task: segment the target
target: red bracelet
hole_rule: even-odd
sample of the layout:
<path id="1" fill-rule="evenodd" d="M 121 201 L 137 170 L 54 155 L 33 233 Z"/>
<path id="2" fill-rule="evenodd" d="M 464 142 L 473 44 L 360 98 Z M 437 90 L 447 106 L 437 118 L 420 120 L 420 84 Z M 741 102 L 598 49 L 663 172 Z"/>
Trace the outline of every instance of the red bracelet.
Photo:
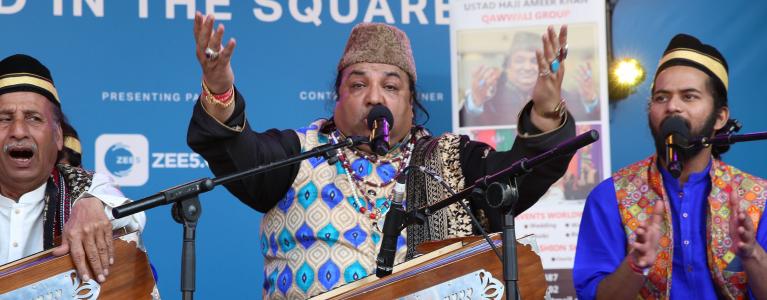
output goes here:
<path id="1" fill-rule="evenodd" d="M 637 265 L 635 261 L 635 258 L 631 255 L 629 255 L 628 264 L 629 268 L 635 273 L 639 275 L 647 276 L 649 272 L 650 267 L 642 268 Z"/>
<path id="2" fill-rule="evenodd" d="M 224 107 L 230 106 L 233 102 L 234 89 L 233 86 L 224 93 L 222 94 L 215 94 L 210 91 L 206 84 L 204 80 L 202 82 L 203 93 L 203 97 L 211 103 L 217 105 Z"/>

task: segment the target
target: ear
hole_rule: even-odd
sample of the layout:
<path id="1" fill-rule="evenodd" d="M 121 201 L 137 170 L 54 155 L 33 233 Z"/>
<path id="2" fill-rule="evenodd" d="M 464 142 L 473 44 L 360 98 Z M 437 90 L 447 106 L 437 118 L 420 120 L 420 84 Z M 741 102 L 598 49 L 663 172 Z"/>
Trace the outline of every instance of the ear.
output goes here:
<path id="1" fill-rule="evenodd" d="M 729 119 L 729 110 L 728 106 L 722 106 L 717 113 L 717 114 L 716 120 L 714 128 L 716 132 L 717 131 L 723 128 L 726 124 Z"/>
<path id="2" fill-rule="evenodd" d="M 58 151 L 61 151 L 63 148 L 63 132 L 61 124 L 60 123 L 55 125 L 54 131 L 54 135 L 56 142 Z"/>

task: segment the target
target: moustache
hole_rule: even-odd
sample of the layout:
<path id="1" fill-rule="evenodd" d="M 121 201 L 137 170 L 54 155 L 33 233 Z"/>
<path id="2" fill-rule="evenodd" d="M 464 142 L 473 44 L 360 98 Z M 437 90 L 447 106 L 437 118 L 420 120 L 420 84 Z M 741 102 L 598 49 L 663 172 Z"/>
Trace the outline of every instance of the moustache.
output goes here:
<path id="1" fill-rule="evenodd" d="M 21 141 L 19 142 L 11 142 L 3 145 L 3 153 L 7 153 L 12 149 L 21 148 L 25 149 L 29 149 L 33 152 L 37 152 L 37 146 L 36 144 L 32 142 Z"/>

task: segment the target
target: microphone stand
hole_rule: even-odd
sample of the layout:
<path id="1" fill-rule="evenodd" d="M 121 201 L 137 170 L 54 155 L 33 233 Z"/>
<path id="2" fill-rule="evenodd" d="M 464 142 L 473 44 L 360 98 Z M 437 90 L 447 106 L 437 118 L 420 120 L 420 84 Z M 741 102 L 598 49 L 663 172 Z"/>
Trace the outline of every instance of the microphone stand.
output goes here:
<path id="1" fill-rule="evenodd" d="M 690 145 L 698 145 L 706 147 L 712 145 L 728 145 L 740 142 L 760 140 L 764 140 L 767 139 L 767 132 L 754 132 L 756 133 L 740 134 L 725 134 L 717 135 L 711 138 L 701 137 L 693 141 Z"/>
<path id="2" fill-rule="evenodd" d="M 203 178 L 173 187 L 142 199 L 113 208 L 112 215 L 117 219 L 153 208 L 162 205 L 173 204 L 171 211 L 173 219 L 184 226 L 183 233 L 181 279 L 182 300 L 192 300 L 195 289 L 195 234 L 196 226 L 202 210 L 198 195 L 210 191 L 217 186 L 250 176 L 271 171 L 289 165 L 297 163 L 305 159 L 315 157 L 324 157 L 328 159 L 335 156 L 334 150 L 346 147 L 352 147 L 367 142 L 367 138 L 357 137 L 350 137 L 340 143 L 322 145 L 292 157 L 231 174 L 213 178 Z"/>
<path id="3" fill-rule="evenodd" d="M 594 142 L 599 139 L 599 133 L 595 129 L 574 137 L 558 145 L 551 149 L 532 158 L 522 158 L 508 167 L 493 174 L 487 175 L 478 179 L 470 186 L 432 205 L 414 210 L 406 214 L 402 228 L 415 224 L 423 225 L 428 217 L 434 212 L 468 197 L 484 197 L 488 202 L 489 206 L 505 210 L 502 234 L 503 256 L 503 274 L 505 279 L 506 299 L 518 299 L 518 273 L 514 217 L 515 213 L 513 208 L 518 198 L 516 183 L 516 178 L 530 172 L 536 167 L 557 157 L 571 154 L 583 147 Z M 502 179 L 509 179 L 508 184 Z"/>

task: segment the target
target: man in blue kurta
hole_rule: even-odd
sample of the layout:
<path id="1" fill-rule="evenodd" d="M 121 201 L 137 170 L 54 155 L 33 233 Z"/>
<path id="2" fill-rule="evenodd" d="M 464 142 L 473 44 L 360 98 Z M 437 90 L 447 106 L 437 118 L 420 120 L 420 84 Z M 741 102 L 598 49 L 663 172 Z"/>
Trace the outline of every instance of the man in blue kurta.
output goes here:
<path id="1" fill-rule="evenodd" d="M 673 38 L 660 61 L 654 80 L 648 111 L 649 124 L 655 140 L 657 154 L 620 170 L 596 187 L 587 198 L 580 230 L 573 273 L 575 288 L 580 299 L 668 299 L 722 299 L 764 298 L 767 294 L 767 285 L 762 283 L 767 273 L 767 225 L 763 226 L 767 181 L 739 170 L 721 161 L 719 156 L 727 149 L 722 147 L 693 147 L 680 151 L 682 171 L 677 179 L 670 174 L 664 153 L 665 142 L 660 129 L 667 120 L 680 119 L 689 128 L 690 136 L 710 136 L 727 130 L 729 112 L 727 100 L 728 78 L 727 64 L 723 56 L 714 48 L 689 35 L 680 34 Z"/>

